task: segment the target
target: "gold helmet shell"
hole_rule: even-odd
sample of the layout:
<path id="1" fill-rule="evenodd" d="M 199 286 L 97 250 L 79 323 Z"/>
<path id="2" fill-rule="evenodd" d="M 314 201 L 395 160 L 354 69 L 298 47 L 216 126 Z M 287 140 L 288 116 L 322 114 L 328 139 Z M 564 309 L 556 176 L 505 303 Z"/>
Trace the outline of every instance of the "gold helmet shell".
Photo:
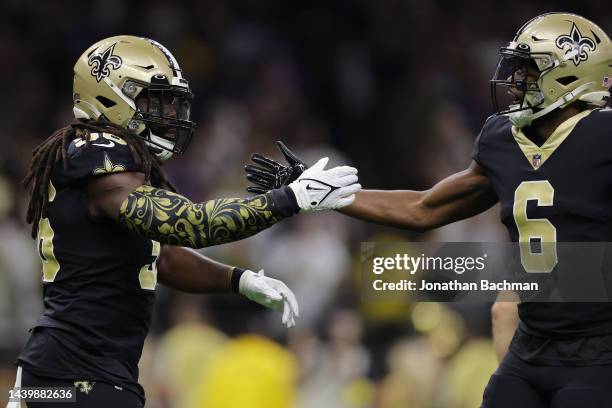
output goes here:
<path id="1" fill-rule="evenodd" d="M 521 27 L 508 46 L 500 49 L 501 57 L 494 78 L 490 81 L 494 106 L 498 114 L 507 114 L 512 122 L 518 127 L 528 126 L 534 120 L 575 101 L 583 101 L 592 106 L 605 106 L 610 96 L 609 89 L 612 84 L 612 44 L 607 34 L 598 26 L 586 18 L 570 13 L 548 13 L 533 18 Z M 514 102 L 507 107 L 500 106 L 497 91 L 500 84 L 507 90 L 508 86 L 522 91 L 523 100 Z M 516 73 L 530 68 L 539 71 L 537 80 L 530 82 L 516 78 Z"/>
<path id="2" fill-rule="evenodd" d="M 152 150 L 162 159 L 167 159 L 174 153 L 182 153 L 189 144 L 195 124 L 189 118 L 192 95 L 188 82 L 183 76 L 178 63 L 172 54 L 165 47 L 153 40 L 140 37 L 122 35 L 107 38 L 97 42 L 87 49 L 79 58 L 74 67 L 73 100 L 73 111 L 76 119 L 102 119 L 129 130 L 143 137 Z M 146 96 L 146 104 L 137 105 L 137 98 Z"/>

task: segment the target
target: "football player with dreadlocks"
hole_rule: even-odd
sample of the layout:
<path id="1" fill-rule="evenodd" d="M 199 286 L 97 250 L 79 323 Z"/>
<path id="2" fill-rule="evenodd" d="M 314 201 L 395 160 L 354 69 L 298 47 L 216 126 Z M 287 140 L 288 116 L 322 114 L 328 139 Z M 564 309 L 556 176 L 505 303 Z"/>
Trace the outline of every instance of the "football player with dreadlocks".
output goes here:
<path id="1" fill-rule="evenodd" d="M 554 272 L 557 265 L 556 242 L 612 242 L 612 150 L 608 148 L 612 130 L 612 110 L 603 108 L 610 98 L 609 88 L 612 83 L 612 45 L 607 34 L 594 23 L 578 15 L 566 13 L 549 13 L 534 18 L 522 26 L 508 46 L 500 49 L 501 58 L 491 85 L 496 114 L 487 119 L 475 143 L 472 162 L 467 169 L 443 180 L 427 191 L 394 191 L 366 190 L 358 193 L 354 203 L 341 211 L 348 215 L 377 223 L 424 232 L 478 214 L 501 202 L 501 218 L 513 241 L 528 244 L 534 241 L 540 242 L 541 252 L 532 253 L 529 245 L 521 245 L 523 265 L 532 272 Z M 612 305 L 608 303 L 569 303 L 521 302 L 518 307 L 520 323 L 498 369 L 485 390 L 482 408 L 612 407 Z M 286 166 L 255 155 L 256 165 L 247 166 L 248 177 L 261 192 L 292 182 L 306 166 L 283 146 L 290 165 Z M 504 96 L 510 97 L 507 105 L 501 101 Z"/>
<path id="2" fill-rule="evenodd" d="M 291 184 L 247 199 L 227 198 L 195 203 L 177 193 L 161 169 L 162 161 L 187 150 L 195 125 L 189 118 L 193 96 L 176 60 L 166 48 L 153 40 L 130 36 L 116 36 L 99 41 L 84 52 L 75 64 L 73 96 L 75 121 L 54 133 L 34 150 L 31 168 L 24 181 L 31 195 L 27 214 L 43 265 L 43 291 L 45 310 L 18 358 L 17 387 L 77 386 L 76 403 L 48 404 L 54 407 L 142 407 L 145 395 L 138 381 L 138 364 L 151 319 L 157 283 L 193 293 L 237 292 L 260 304 L 282 312 L 282 322 L 292 328 L 298 315 L 298 304 L 292 291 L 282 282 L 251 271 L 218 263 L 197 253 L 194 249 L 235 241 L 251 236 L 298 212 L 341 208 L 351 203 L 359 186 L 355 169 L 346 166 L 325 170 L 326 158 L 321 159 Z M 28 402 L 28 406 L 47 407 L 43 402 Z"/>

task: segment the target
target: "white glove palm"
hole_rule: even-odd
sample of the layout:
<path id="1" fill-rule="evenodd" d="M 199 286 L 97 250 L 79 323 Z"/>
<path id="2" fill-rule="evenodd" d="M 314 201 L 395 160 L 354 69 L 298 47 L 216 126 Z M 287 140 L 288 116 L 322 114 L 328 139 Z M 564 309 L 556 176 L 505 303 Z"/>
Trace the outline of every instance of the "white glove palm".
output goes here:
<path id="1" fill-rule="evenodd" d="M 354 201 L 355 193 L 361 189 L 361 185 L 358 182 L 357 169 L 347 166 L 341 166 L 326 170 L 324 169 L 330 158 L 324 157 L 314 165 L 303 172 L 300 177 L 289 185 L 296 197 L 299 206 L 302 211 L 316 211 L 342 208 L 349 205 Z"/>
<path id="2" fill-rule="evenodd" d="M 296 297 L 290 289 L 282 281 L 264 276 L 264 271 L 260 270 L 257 274 L 247 269 L 240 278 L 239 285 L 239 292 L 251 300 L 271 309 L 278 311 L 282 311 L 282 323 L 288 328 L 295 326 L 295 320 L 299 315 L 299 309 Z"/>

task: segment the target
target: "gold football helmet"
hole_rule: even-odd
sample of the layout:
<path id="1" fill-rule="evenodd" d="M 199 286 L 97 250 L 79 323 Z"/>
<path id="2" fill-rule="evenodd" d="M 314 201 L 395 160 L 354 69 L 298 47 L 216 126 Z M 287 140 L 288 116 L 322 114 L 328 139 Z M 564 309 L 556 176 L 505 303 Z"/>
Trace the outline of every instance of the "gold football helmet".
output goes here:
<path id="1" fill-rule="evenodd" d="M 183 78 L 178 62 L 164 46 L 150 39 L 124 35 L 104 39 L 94 44 L 81 55 L 74 67 L 73 100 L 74 104 L 73 111 L 76 119 L 103 119 L 134 132 L 144 138 L 149 147 L 162 161 L 170 158 L 173 153 L 183 153 L 188 146 L 192 137 L 195 125 L 190 119 L 190 109 L 193 96 L 187 80 Z"/>
<path id="2" fill-rule="evenodd" d="M 605 106 L 610 96 L 609 88 L 612 84 L 612 45 L 609 37 L 600 27 L 583 17 L 567 13 L 547 13 L 534 18 L 522 26 L 508 46 L 500 49 L 501 57 L 495 74 L 491 81 L 491 91 L 494 107 L 497 113 L 508 115 L 512 123 L 518 127 L 528 126 L 536 119 L 576 101 L 583 101 L 592 106 Z M 505 105 L 501 100 L 505 97 L 510 98 Z M 498 93 L 500 86 L 505 92 Z"/>

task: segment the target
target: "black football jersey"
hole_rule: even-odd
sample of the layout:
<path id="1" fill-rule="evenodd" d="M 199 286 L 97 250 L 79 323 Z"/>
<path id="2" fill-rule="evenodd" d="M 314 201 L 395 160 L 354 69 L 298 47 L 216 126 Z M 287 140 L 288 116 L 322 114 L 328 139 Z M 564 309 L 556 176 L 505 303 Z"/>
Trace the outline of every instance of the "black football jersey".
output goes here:
<path id="1" fill-rule="evenodd" d="M 560 125 L 543 145 L 537 146 L 519 130 L 513 127 L 506 116 L 492 116 L 486 122 L 475 144 L 473 158 L 485 171 L 500 201 L 502 221 L 508 229 L 512 241 L 530 242 L 531 237 L 547 242 L 612 242 L 612 151 L 609 147 L 612 136 L 612 111 L 598 109 L 581 112 Z M 519 304 L 520 325 L 510 348 L 524 358 L 536 362 L 559 364 L 575 362 L 587 364 L 604 360 L 612 364 L 612 348 L 606 345 L 612 342 L 612 303 L 565 303 L 525 302 Z M 552 257 L 540 256 L 532 271 L 551 272 L 556 266 Z M 593 337 L 592 343 L 578 343 L 570 339 Z"/>
<path id="2" fill-rule="evenodd" d="M 90 144 L 81 139 L 74 139 L 68 147 L 69 163 L 66 169 L 61 161 L 53 169 L 49 194 L 48 216 L 39 221 L 38 248 L 43 264 L 43 282 L 44 314 L 37 322 L 30 339 L 17 360 L 36 373 L 57 378 L 107 381 L 130 389 L 144 396 L 137 382 L 138 372 L 137 366 L 151 321 L 155 297 L 156 275 L 156 262 L 160 249 L 160 244 L 127 231 L 111 220 L 93 217 L 87 209 L 86 183 L 93 177 L 117 172 L 142 170 L 133 160 L 126 142 L 115 135 L 105 134 L 92 134 Z"/>

